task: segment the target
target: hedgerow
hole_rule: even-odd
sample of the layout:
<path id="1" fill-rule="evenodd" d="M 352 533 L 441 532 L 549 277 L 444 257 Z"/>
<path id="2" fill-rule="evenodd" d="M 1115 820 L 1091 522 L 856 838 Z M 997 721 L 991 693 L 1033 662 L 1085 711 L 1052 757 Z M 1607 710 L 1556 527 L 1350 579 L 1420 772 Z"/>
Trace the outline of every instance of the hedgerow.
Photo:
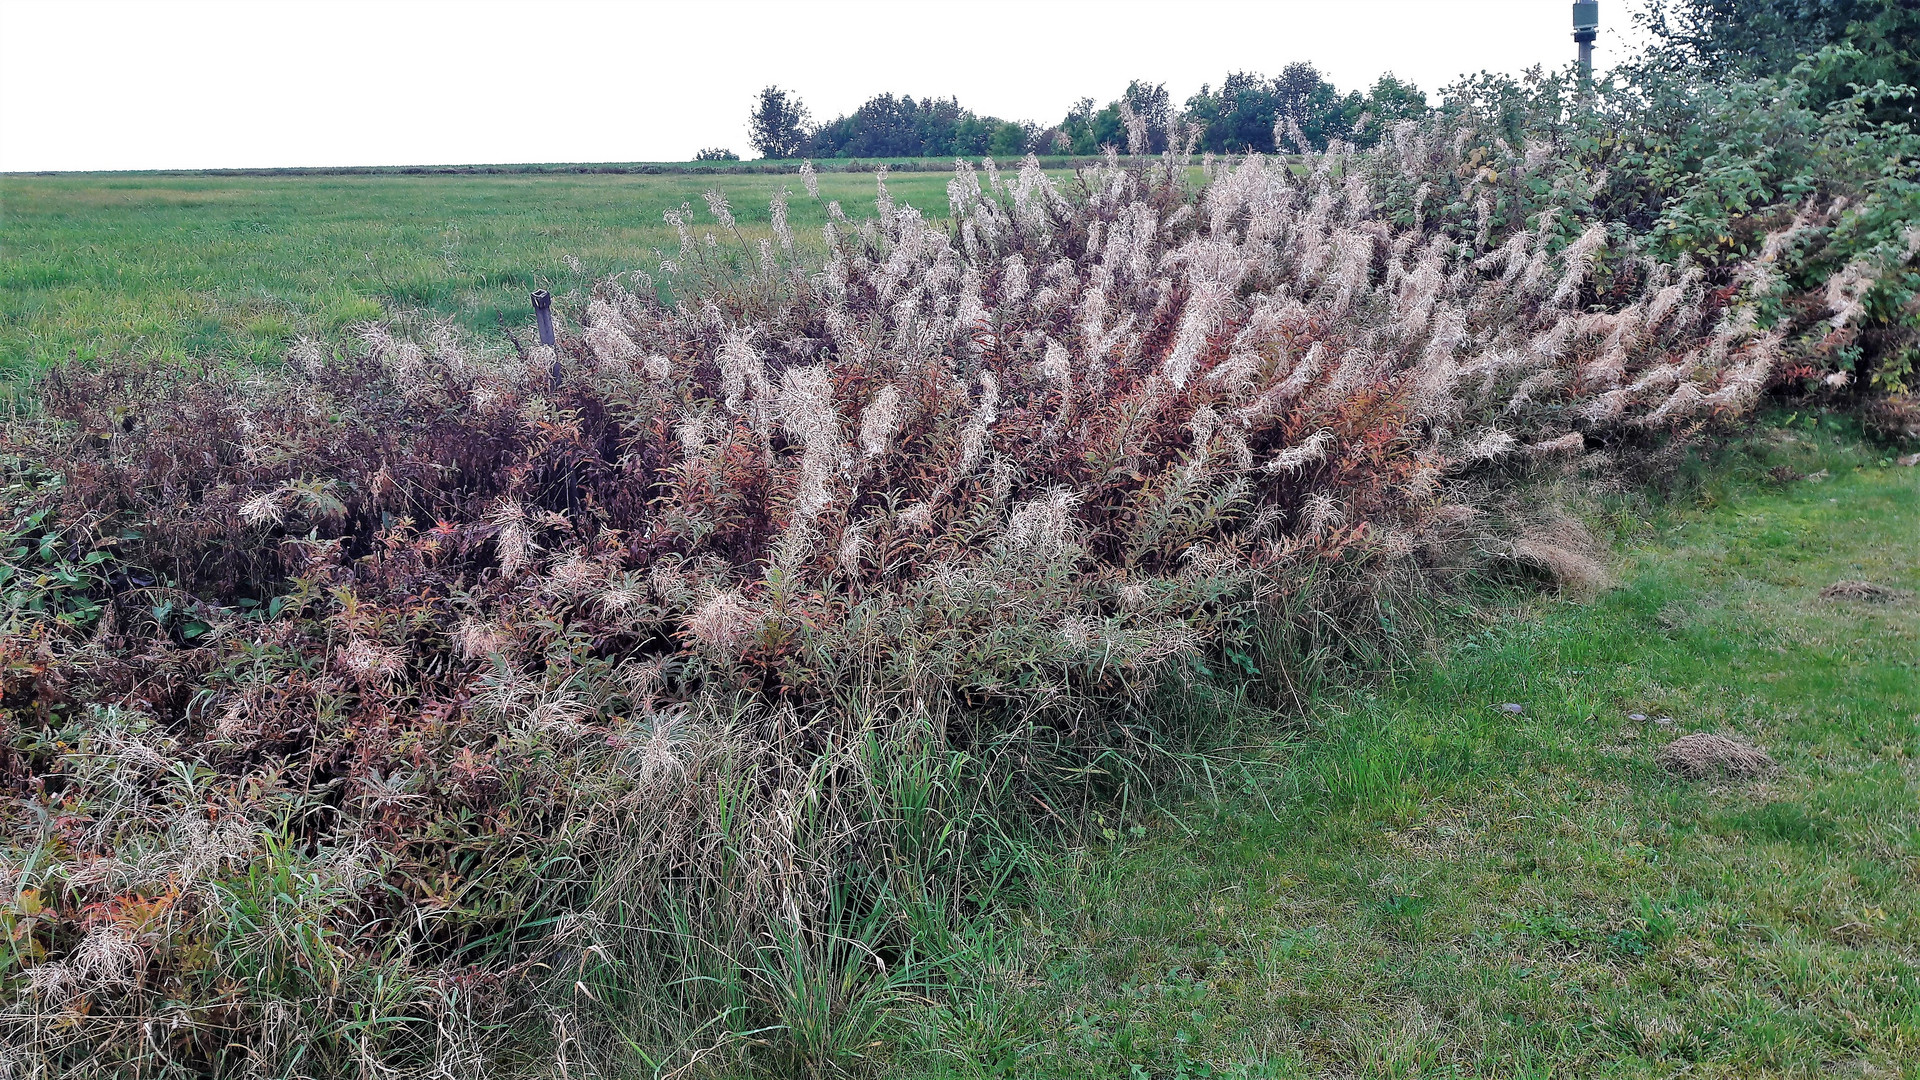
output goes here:
<path id="1" fill-rule="evenodd" d="M 1835 387 L 1866 326 L 1884 327 L 1913 253 L 1892 204 L 1912 190 L 1833 168 L 1905 136 L 1818 117 L 1798 179 L 1728 180 L 1718 164 L 1664 179 L 1596 98 L 1569 104 L 1540 85 L 1396 127 L 1377 147 L 1226 160 L 1118 155 L 1062 184 L 1038 168 L 957 165 L 944 219 L 893 201 L 880 174 L 875 216 L 795 238 L 777 194 L 770 238 L 748 242 L 719 194 L 672 214 L 683 248 L 581 296 L 554 347 L 481 348 L 448 331 L 302 344 L 277 371 L 194 370 L 129 362 L 54 369 L 3 438 L 10 514 L 0 775 L 11 800 L 3 1068 L 16 1075 L 463 1074 L 763 1060 L 814 1070 L 853 1064 L 885 1022 L 872 986 L 929 991 L 941 933 L 1005 875 L 1009 816 L 1056 822 L 1154 772 L 1211 726 L 1297 704 L 1327 664 L 1375 665 L 1418 624 L 1421 598 L 1487 572 L 1579 585 L 1598 577 L 1577 526 L 1540 496 L 1553 483 L 1651 468 L 1794 380 Z M 1884 342 L 1869 373 L 1889 387 L 1904 375 Z"/>

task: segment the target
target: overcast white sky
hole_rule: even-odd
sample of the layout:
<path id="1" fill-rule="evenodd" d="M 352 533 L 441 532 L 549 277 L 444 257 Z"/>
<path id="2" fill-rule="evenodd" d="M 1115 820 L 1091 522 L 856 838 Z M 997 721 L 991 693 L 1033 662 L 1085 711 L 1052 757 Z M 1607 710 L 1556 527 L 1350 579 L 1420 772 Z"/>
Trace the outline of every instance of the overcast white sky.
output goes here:
<path id="1" fill-rule="evenodd" d="M 687 160 L 699 147 L 724 146 L 751 157 L 744 120 L 757 89 L 771 82 L 798 92 L 818 119 L 849 111 L 876 92 L 955 97 L 981 113 L 1053 123 L 1083 94 L 1105 103 L 1135 77 L 1166 83 L 1176 102 L 1236 69 L 1272 74 L 1296 58 L 1312 61 L 1342 90 L 1363 87 L 1388 70 L 1431 92 L 1462 73 L 1571 61 L 1570 0 L 892 0 L 707 0 L 683 2 L 378 0 L 0 0 L 0 171 L 474 163 Z M 1602 0 L 1601 68 L 1618 55 L 1629 0 Z"/>

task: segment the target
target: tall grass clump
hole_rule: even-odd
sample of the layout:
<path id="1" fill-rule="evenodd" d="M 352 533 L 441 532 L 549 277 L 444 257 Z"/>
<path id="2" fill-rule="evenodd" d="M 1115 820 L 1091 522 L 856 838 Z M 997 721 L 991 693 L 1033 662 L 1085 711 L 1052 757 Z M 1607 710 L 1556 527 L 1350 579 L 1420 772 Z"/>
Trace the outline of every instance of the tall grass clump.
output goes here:
<path id="1" fill-rule="evenodd" d="M 451 333 L 305 344 L 270 372 L 78 364 L 52 370 L 3 437 L 8 518 L 0 779 L 8 791 L 0 1072 L 9 1075 L 588 1075 L 761 1063 L 797 1073 L 853 1067 L 885 1038 L 889 995 L 936 994 L 950 929 L 1007 875 L 1016 817 L 1064 826 L 1080 803 L 1114 799 L 1233 715 L 1295 702 L 1329 664 L 1378 664 L 1418 620 L 1419 598 L 1461 573 L 1495 571 L 1578 585 L 1597 572 L 1571 523 L 1538 494 L 1558 477 L 1614 474 L 1660 460 L 1710 424 L 1743 415 L 1779 373 L 1784 330 L 1766 320 L 1759 271 L 1669 260 L 1550 174 L 1553 156 L 1472 121 L 1448 130 L 1408 125 L 1366 155 L 1340 144 L 1299 161 L 1110 157 L 1062 185 L 1037 167 L 956 166 L 945 219 L 893 201 L 880 174 L 876 217 L 795 238 L 778 195 L 768 240 L 747 242 L 722 197 L 671 214 L 684 239 L 660 270 L 599 282 L 554 346 L 485 351 Z"/>

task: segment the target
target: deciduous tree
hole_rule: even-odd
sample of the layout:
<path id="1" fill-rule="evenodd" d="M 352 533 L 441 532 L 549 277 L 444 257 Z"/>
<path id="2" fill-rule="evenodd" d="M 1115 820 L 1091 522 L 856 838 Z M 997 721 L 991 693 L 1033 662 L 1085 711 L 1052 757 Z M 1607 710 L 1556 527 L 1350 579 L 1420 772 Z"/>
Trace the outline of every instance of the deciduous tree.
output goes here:
<path id="1" fill-rule="evenodd" d="M 810 118 L 806 108 L 797 95 L 774 86 L 768 86 L 761 91 L 750 117 L 750 140 L 756 151 L 764 158 L 786 159 L 799 156 L 806 138 L 806 128 Z"/>

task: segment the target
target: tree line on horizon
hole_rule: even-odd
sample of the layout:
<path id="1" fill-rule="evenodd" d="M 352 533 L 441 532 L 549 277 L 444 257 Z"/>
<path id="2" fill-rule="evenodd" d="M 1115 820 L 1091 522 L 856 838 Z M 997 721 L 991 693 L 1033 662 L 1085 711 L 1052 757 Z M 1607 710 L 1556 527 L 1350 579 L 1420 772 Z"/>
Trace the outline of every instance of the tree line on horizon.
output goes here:
<path id="1" fill-rule="evenodd" d="M 1249 72 L 1233 72 L 1216 88 L 1207 83 L 1177 110 L 1164 84 L 1133 80 L 1121 95 L 1102 106 L 1092 96 L 1080 98 L 1057 123 L 1014 121 L 975 112 L 955 99 L 879 93 L 851 112 L 817 124 L 798 94 L 772 85 L 761 90 L 750 114 L 750 141 L 758 156 L 773 159 L 978 156 L 1017 157 L 1027 153 L 1093 155 L 1107 145 L 1126 146 L 1126 110 L 1144 120 L 1152 152 L 1164 151 L 1184 124 L 1197 128 L 1197 149 L 1221 153 L 1274 152 L 1276 121 L 1284 130 L 1291 121 L 1310 145 L 1323 149 L 1334 136 L 1369 145 L 1381 128 L 1373 123 L 1420 115 L 1428 108 L 1427 96 L 1414 85 L 1386 73 L 1368 91 L 1342 94 L 1310 62 L 1293 62 L 1272 78 Z"/>

